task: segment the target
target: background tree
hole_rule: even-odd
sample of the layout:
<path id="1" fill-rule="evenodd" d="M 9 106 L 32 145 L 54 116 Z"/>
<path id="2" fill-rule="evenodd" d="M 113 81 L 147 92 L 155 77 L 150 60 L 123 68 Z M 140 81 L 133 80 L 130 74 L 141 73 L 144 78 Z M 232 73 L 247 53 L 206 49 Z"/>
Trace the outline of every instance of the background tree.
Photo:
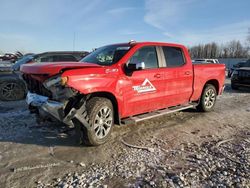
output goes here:
<path id="1" fill-rule="evenodd" d="M 189 50 L 192 58 L 245 58 L 249 56 L 249 54 L 248 53 L 250 48 L 248 48 L 245 46 L 243 46 L 241 42 L 236 40 L 234 40 L 222 45 L 218 45 L 218 44 L 214 42 L 205 44 L 201 44 L 194 46 L 192 46 Z"/>
<path id="2" fill-rule="evenodd" d="M 218 44 L 214 42 L 205 44 L 201 44 L 190 47 L 189 50 L 190 54 L 192 58 L 245 58 L 250 57 L 250 28 L 249 26 L 246 40 L 243 45 L 241 41 L 237 40 L 232 40 L 225 44 L 222 44 L 218 45 Z"/>

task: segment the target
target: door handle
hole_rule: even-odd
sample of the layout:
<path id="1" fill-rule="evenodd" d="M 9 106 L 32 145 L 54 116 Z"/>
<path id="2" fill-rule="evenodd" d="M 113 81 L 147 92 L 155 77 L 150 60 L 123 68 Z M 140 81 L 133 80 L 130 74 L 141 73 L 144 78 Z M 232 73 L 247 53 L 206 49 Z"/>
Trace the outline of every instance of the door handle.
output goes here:
<path id="1" fill-rule="evenodd" d="M 190 71 L 187 71 L 183 74 L 188 75 L 192 74 L 191 73 Z"/>
<path id="2" fill-rule="evenodd" d="M 155 74 L 154 77 L 157 78 L 161 78 L 161 74 Z"/>

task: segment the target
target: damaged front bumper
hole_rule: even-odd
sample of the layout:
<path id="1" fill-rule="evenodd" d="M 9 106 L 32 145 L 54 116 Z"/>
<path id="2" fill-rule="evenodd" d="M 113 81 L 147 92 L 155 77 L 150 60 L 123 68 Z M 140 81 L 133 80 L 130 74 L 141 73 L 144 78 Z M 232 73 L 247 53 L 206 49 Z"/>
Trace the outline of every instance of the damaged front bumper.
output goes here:
<path id="1" fill-rule="evenodd" d="M 71 120 L 73 118 L 69 116 L 73 116 L 72 112 L 71 114 L 67 116 L 65 117 L 64 111 L 65 105 L 64 103 L 51 100 L 49 100 L 49 98 L 45 96 L 39 95 L 34 93 L 28 92 L 26 99 L 26 101 L 30 108 L 36 109 L 39 116 L 41 117 L 42 115 L 43 119 L 45 119 L 46 113 L 60 121 L 70 126 L 73 126 L 73 124 Z"/>

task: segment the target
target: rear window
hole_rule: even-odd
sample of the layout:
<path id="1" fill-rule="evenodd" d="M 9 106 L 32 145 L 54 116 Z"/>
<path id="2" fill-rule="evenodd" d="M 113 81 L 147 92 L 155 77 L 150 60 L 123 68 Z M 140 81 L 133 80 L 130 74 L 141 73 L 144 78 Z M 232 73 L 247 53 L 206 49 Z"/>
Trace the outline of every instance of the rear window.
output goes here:
<path id="1" fill-rule="evenodd" d="M 181 48 L 173 47 L 168 47 L 164 46 L 163 48 L 162 46 L 164 54 L 167 66 L 168 67 L 179 67 L 185 64 L 183 53 Z"/>

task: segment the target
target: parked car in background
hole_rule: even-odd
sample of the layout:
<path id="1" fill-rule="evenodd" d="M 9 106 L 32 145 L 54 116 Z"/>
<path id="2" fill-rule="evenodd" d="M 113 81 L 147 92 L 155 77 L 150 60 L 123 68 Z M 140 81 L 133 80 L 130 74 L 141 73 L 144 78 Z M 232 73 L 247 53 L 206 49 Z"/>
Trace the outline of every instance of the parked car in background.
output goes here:
<path id="1" fill-rule="evenodd" d="M 61 52 L 57 51 L 59 52 L 47 52 L 40 54 L 38 54 L 34 61 L 37 62 L 71 62 L 75 62 L 79 61 L 84 57 L 89 54 L 88 52 L 84 51 L 59 51 Z"/>
<path id="2" fill-rule="evenodd" d="M 23 56 L 23 54 L 22 53 L 17 51 L 14 55 L 14 53 L 7 53 L 1 56 L 0 57 L 0 61 L 8 61 L 12 63 L 13 63 L 17 60 Z"/>
<path id="3" fill-rule="evenodd" d="M 21 79 L 20 79 L 18 75 L 13 73 L 12 70 L 12 65 L 14 64 L 9 61 L 8 63 L 1 64 L 1 61 L 0 64 L 0 100 L 7 101 L 18 100 L 23 99 L 26 95 L 26 87 L 25 82 Z"/>
<path id="4" fill-rule="evenodd" d="M 20 70 L 20 66 L 27 63 L 33 63 L 52 62 L 75 62 L 79 61 L 88 54 L 89 54 L 89 52 L 83 51 L 57 51 L 54 52 L 46 52 L 38 54 L 29 54 L 23 58 L 18 60 L 13 66 L 13 70 L 15 71 L 19 71 Z"/>
<path id="5" fill-rule="evenodd" d="M 0 58 L 1 61 L 14 61 L 12 60 L 16 59 L 15 55 L 11 53 L 7 53 L 2 56 Z"/>
<path id="6" fill-rule="evenodd" d="M 194 58 L 193 63 L 208 63 L 219 64 L 219 60 L 217 59 L 195 59 Z"/>
<path id="7" fill-rule="evenodd" d="M 240 88 L 238 87 L 249 87 L 250 89 L 250 59 L 246 62 L 240 67 L 234 69 L 232 74 L 231 81 L 231 88 L 236 90 Z"/>
<path id="8" fill-rule="evenodd" d="M 31 63 L 36 55 L 34 54 L 29 54 L 25 55 L 21 58 L 15 62 L 16 63 L 12 66 L 12 70 L 16 72 L 20 70 L 20 67 L 22 64 Z"/>
<path id="9" fill-rule="evenodd" d="M 36 113 L 39 119 L 47 120 L 53 117 L 62 122 L 77 129 L 76 131 L 79 135 L 83 143 L 91 145 L 99 145 L 104 143 L 109 139 L 114 123 L 119 124 L 125 124 L 134 123 L 169 113 L 195 107 L 199 110 L 204 112 L 211 111 L 214 107 L 217 95 L 222 94 L 224 86 L 225 76 L 225 64 L 192 64 L 187 48 L 181 45 L 176 44 L 153 42 L 134 42 L 110 45 L 99 48 L 88 55 L 79 62 L 37 64 L 27 64 L 22 66 L 21 70 L 23 77 L 27 84 L 29 92 L 27 96 L 27 102 L 32 113 Z"/>
<path id="10" fill-rule="evenodd" d="M 26 96 L 27 90 L 25 84 L 25 82 L 21 79 L 20 78 L 20 69 L 21 65 L 25 64 L 34 63 L 58 62 L 75 62 L 79 61 L 89 53 L 84 51 L 75 52 L 65 51 L 62 51 L 58 52 L 47 52 L 39 54 L 27 54 L 22 57 L 16 61 L 14 65 L 10 62 L 1 66 L 0 67 L 0 100 L 7 101 L 18 100 L 22 99 Z"/>
<path id="11" fill-rule="evenodd" d="M 12 70 L 12 66 L 13 64 L 9 61 L 0 61 L 0 74 L 2 74 L 7 71 L 7 72 Z"/>
<path id="12" fill-rule="evenodd" d="M 246 62 L 240 62 L 234 65 L 230 68 L 228 70 L 227 76 L 230 78 L 234 70 L 240 68 L 240 67 L 244 67 L 244 66 Z"/>

